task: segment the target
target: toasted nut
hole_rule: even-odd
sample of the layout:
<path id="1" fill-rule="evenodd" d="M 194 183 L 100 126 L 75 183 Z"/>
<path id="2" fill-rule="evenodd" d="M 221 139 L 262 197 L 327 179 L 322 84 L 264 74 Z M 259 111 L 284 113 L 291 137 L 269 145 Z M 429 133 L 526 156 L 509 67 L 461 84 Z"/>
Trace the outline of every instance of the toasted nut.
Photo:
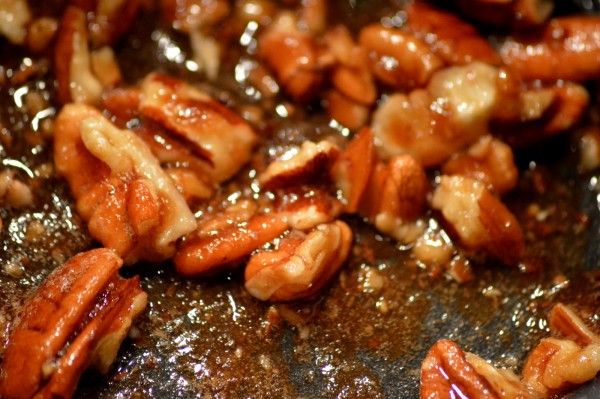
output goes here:
<path id="1" fill-rule="evenodd" d="M 59 99 L 63 104 L 71 102 L 86 103 L 94 103 L 99 102 L 103 87 L 91 70 L 86 15 L 82 10 L 76 7 L 69 6 L 64 14 L 60 25 L 55 52 L 55 58 L 56 76 L 58 84 L 57 88 Z"/>
<path id="2" fill-rule="evenodd" d="M 549 319 L 549 323 L 551 331 L 559 333 L 566 338 L 572 340 L 580 345 L 587 345 L 593 343 L 600 343 L 600 337 L 591 331 L 589 328 L 575 312 L 564 304 L 559 303 L 552 308 Z"/>
<path id="3" fill-rule="evenodd" d="M 104 88 L 117 86 L 116 85 L 122 81 L 122 75 L 113 50 L 109 47 L 106 46 L 91 52 L 91 67 L 94 74 L 100 83 Z"/>
<path id="4" fill-rule="evenodd" d="M 512 371 L 504 369 L 500 370 L 497 369 L 480 357 L 471 353 L 465 353 L 465 357 L 469 364 L 472 366 L 476 373 L 485 379 L 499 398 L 535 399 L 535 397 L 528 392 L 526 387 L 516 375 Z"/>
<path id="5" fill-rule="evenodd" d="M 328 141 L 322 141 L 315 143 L 306 140 L 302 145 L 298 152 L 288 159 L 272 162 L 262 174 L 258 178 L 263 189 L 270 190 L 303 184 L 316 180 L 322 177 L 323 173 L 329 170 L 339 153 L 339 149 L 335 145 Z"/>
<path id="6" fill-rule="evenodd" d="M 518 170 L 515 164 L 512 149 L 503 142 L 489 135 L 481 138 L 471 146 L 470 146 L 466 152 L 454 154 L 442 167 L 442 173 L 449 175 L 463 175 L 481 181 L 487 186 L 490 191 L 503 195 L 514 189 L 518 181 Z"/>
<path id="7" fill-rule="evenodd" d="M 92 362 L 98 364 L 102 371 L 106 372 L 133 321 L 144 309 L 147 295 L 140 289 L 138 277 L 125 281 L 116 273 L 123 261 L 110 249 L 97 249 L 76 256 L 55 270 L 29 300 L 24 305 L 12 329 L 1 367 L 0 395 L 4 398 L 59 397 L 71 398 L 82 373 Z"/>
<path id="8" fill-rule="evenodd" d="M 343 208 L 342 204 L 336 199 L 324 191 L 315 188 L 311 188 L 303 196 L 301 192 L 296 191 L 276 203 L 278 211 L 291 228 L 303 231 L 307 231 L 312 229 L 318 225 L 330 222 L 337 218 L 342 212 Z"/>
<path id="9" fill-rule="evenodd" d="M 440 211 L 445 219 L 452 227 L 464 246 L 470 249 L 480 249 L 488 252 L 508 265 L 517 265 L 523 255 L 525 248 L 524 236 L 516 217 L 478 181 L 462 176 L 442 176 L 439 185 L 434 192 L 431 202 L 431 207 Z"/>
<path id="10" fill-rule="evenodd" d="M 582 118 L 589 103 L 589 95 L 584 87 L 575 83 L 559 81 L 550 85 L 545 85 L 540 89 L 526 90 L 520 93 L 520 105 L 521 115 L 513 120 L 500 120 L 492 126 L 493 131 L 514 148 L 534 144 L 552 135 L 568 130 L 577 124 Z M 501 102 L 498 106 L 502 106 L 506 102 Z"/>
<path id="11" fill-rule="evenodd" d="M 597 34 L 600 27 L 600 17 L 585 16 L 571 17 L 553 18 L 545 25 L 539 29 L 509 38 L 500 46 L 500 53 L 504 62 L 519 73 L 526 80 L 533 80 L 538 79 L 551 82 L 559 80 L 564 80 L 576 82 L 584 82 L 597 77 L 600 72 L 600 38 Z"/>
<path id="12" fill-rule="evenodd" d="M 344 263 L 349 253 L 352 240 L 352 234 L 350 228 L 340 220 L 332 223 L 319 225 L 307 235 L 301 234 L 297 236 L 291 235 L 281 240 L 276 250 L 260 252 L 252 257 L 248 263 L 245 273 L 245 286 L 252 296 L 262 300 L 281 301 L 289 301 L 304 298 L 315 294 L 328 282 Z"/>
<path id="13" fill-rule="evenodd" d="M 371 67 L 376 77 L 385 84 L 400 90 L 412 89 L 425 86 L 434 72 L 444 66 L 443 61 L 431 51 L 425 43 L 400 29 L 387 28 L 379 24 L 373 24 L 362 29 L 359 36 L 359 44 L 370 52 Z"/>
<path id="14" fill-rule="evenodd" d="M 422 364 L 421 371 L 421 379 L 420 392 L 421 398 L 443 398 L 464 397 L 482 399 L 499 399 L 485 379 L 476 373 L 465 357 L 465 353 L 454 342 L 447 340 L 439 340 L 431 349 Z"/>
<path id="15" fill-rule="evenodd" d="M 283 234 L 289 227 L 284 218 L 276 214 L 264 214 L 251 217 L 247 222 L 239 223 L 232 223 L 224 229 L 215 230 L 214 233 L 208 235 L 202 234 L 190 238 L 181 245 L 173 260 L 178 273 L 185 275 L 196 275 L 213 273 L 240 260 L 262 246 Z"/>
<path id="16" fill-rule="evenodd" d="M 446 63 L 452 65 L 464 65 L 475 61 L 479 61 L 491 65 L 499 65 L 501 60 L 498 54 L 486 39 L 478 33 L 474 26 L 466 22 L 450 12 L 436 9 L 428 3 L 419 1 L 414 1 L 405 10 L 408 18 L 404 29 L 430 46 L 431 50 Z"/>
<path id="17" fill-rule="evenodd" d="M 279 83 L 292 98 L 297 101 L 306 102 L 313 98 L 322 81 L 322 73 L 318 64 L 318 54 L 314 38 L 308 34 L 300 31 L 297 26 L 297 20 L 293 14 L 281 12 L 258 39 L 258 54 L 275 73 L 278 79 Z"/>
<path id="18" fill-rule="evenodd" d="M 370 108 L 352 100 L 336 90 L 329 90 L 324 97 L 326 110 L 329 116 L 344 126 L 352 130 L 357 130 L 363 127 L 367 124 L 370 114 Z"/>
<path id="19" fill-rule="evenodd" d="M 202 92 L 179 80 L 158 74 L 151 74 L 142 82 L 142 100 L 139 106 L 141 114 L 163 125 L 178 137 L 190 144 L 197 155 L 206 159 L 213 165 L 212 176 L 216 182 L 220 182 L 231 177 L 250 159 L 251 151 L 258 138 L 256 134 L 246 122 L 230 110 Z"/>
<path id="20" fill-rule="evenodd" d="M 331 77 L 331 82 L 337 91 L 353 102 L 367 106 L 372 105 L 377 98 L 377 89 L 371 72 L 369 68 L 369 56 L 366 48 L 355 43 L 348 29 L 344 26 L 337 26 L 326 33 L 325 40 L 327 50 L 335 60 L 335 65 L 332 66 Z"/>
<path id="21" fill-rule="evenodd" d="M 341 192 L 342 196 L 346 203 L 345 208 L 346 212 L 353 213 L 357 211 L 362 197 L 364 193 L 375 164 L 377 160 L 377 156 L 374 148 L 373 133 L 370 128 L 363 128 L 357 134 L 337 159 L 331 170 L 331 175 L 337 187 Z"/>
<path id="22" fill-rule="evenodd" d="M 394 155 L 408 153 L 414 156 L 425 166 L 434 166 L 444 161 L 453 153 L 476 140 L 488 130 L 488 124 L 498 98 L 498 82 L 499 70 L 486 64 L 474 63 L 466 66 L 446 68 L 434 74 L 426 90 L 420 89 L 412 91 L 409 95 L 395 94 L 389 97 L 374 113 L 372 123 L 380 155 L 387 160 Z"/>
<path id="23" fill-rule="evenodd" d="M 84 220 L 88 221 L 91 235 L 110 248 L 114 248 L 129 264 L 141 259 L 153 261 L 164 259 L 174 255 L 176 240 L 196 228 L 196 222 L 184 199 L 168 176 L 162 169 L 144 142 L 130 131 L 117 129 L 98 111 L 89 106 L 71 104 L 64 107 L 56 120 L 55 143 L 55 160 L 57 171 L 66 178 L 77 201 L 77 209 Z"/>

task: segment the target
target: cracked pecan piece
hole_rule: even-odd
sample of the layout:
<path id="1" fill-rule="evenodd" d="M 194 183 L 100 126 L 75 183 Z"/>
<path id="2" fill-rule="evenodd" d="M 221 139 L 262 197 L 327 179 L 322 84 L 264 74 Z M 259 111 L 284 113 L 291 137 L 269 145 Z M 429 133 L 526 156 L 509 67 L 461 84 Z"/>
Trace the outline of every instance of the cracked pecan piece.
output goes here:
<path id="1" fill-rule="evenodd" d="M 348 257 L 352 241 L 352 233 L 349 227 L 343 222 L 338 220 L 331 223 L 321 224 L 307 234 L 296 230 L 289 235 L 280 240 L 276 249 L 272 251 L 261 251 L 250 258 L 245 271 L 245 286 L 252 296 L 262 300 L 281 301 L 290 301 L 308 297 L 315 294 L 324 287 L 341 267 Z"/>
<path id="2" fill-rule="evenodd" d="M 197 223 L 185 200 L 167 174 L 161 167 L 145 142 L 129 130 L 118 129 L 95 108 L 80 104 L 69 104 L 63 108 L 56 120 L 54 149 L 56 169 L 68 182 L 76 200 L 78 213 L 87 222 L 91 235 L 108 248 L 113 248 L 129 265 L 140 259 L 155 261 L 167 259 L 174 254 L 176 240 L 197 228 Z"/>
<path id="3" fill-rule="evenodd" d="M 420 398 L 425 399 L 440 399 L 460 397 L 483 399 L 499 399 L 488 382 L 476 372 L 467 360 L 465 354 L 457 344 L 448 340 L 440 340 L 433 346 L 422 364 L 421 375 Z"/>
<path id="4" fill-rule="evenodd" d="M 251 127 L 244 120 L 231 110 L 203 92 L 180 80 L 160 74 L 150 74 L 144 80 L 141 86 L 141 101 L 139 105 L 139 112 L 145 117 L 163 126 L 177 139 L 181 141 L 192 150 L 195 155 L 209 162 L 212 167 L 208 170 L 215 182 L 221 182 L 230 178 L 250 159 L 252 150 L 258 139 L 257 135 Z"/>
<path id="5" fill-rule="evenodd" d="M 55 270 L 24 305 L 12 329 L 0 371 L 0 396 L 7 399 L 36 397 L 43 398 L 68 398 L 72 396 L 82 372 L 93 363 L 101 372 L 106 372 L 115 358 L 119 348 L 133 321 L 144 310 L 146 303 L 146 293 L 142 291 L 137 277 L 127 280 L 120 277 L 118 271 L 123 261 L 110 249 L 96 249 L 77 255 Z"/>
<path id="6" fill-rule="evenodd" d="M 323 172 L 328 170 L 335 161 L 339 153 L 337 146 L 325 140 L 316 143 L 309 141 L 304 142 L 294 155 L 288 159 L 275 161 L 268 165 L 267 169 L 258 177 L 261 187 L 265 190 L 272 190 L 282 188 L 286 188 L 305 183 L 309 183 L 316 180 L 323 175 Z"/>
<path id="7" fill-rule="evenodd" d="M 525 239 L 523 231 L 516 217 L 480 182 L 471 178 L 457 175 L 451 176 L 441 175 L 440 180 L 440 185 L 435 189 L 430 204 L 432 208 L 441 212 L 443 217 L 459 239 L 465 248 L 481 250 L 485 251 L 506 264 L 516 266 L 523 257 L 525 250 Z"/>

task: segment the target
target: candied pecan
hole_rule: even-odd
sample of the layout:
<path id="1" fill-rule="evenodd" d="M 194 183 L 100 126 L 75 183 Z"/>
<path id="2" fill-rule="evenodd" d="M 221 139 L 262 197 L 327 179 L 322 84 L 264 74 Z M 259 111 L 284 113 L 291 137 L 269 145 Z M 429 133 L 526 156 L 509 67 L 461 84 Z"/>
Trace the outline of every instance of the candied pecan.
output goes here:
<path id="1" fill-rule="evenodd" d="M 142 5 L 142 0 L 71 0 L 71 4 L 78 7 L 88 15 L 89 21 L 88 29 L 91 41 L 95 47 L 99 47 L 114 44 L 123 34 L 127 32 L 136 19 L 136 17 Z"/>
<path id="2" fill-rule="evenodd" d="M 85 12 L 78 7 L 68 6 L 62 18 L 58 34 L 54 57 L 56 72 L 58 98 L 64 104 L 71 102 L 94 103 L 99 101 L 103 88 L 100 82 L 93 73 L 91 67 L 87 25 Z"/>
<path id="3" fill-rule="evenodd" d="M 397 93 L 390 96 L 374 113 L 372 123 L 380 155 L 385 159 L 397 154 L 408 153 L 414 156 L 425 166 L 435 166 L 447 159 L 451 154 L 476 140 L 487 131 L 488 123 L 498 99 L 498 82 L 499 70 L 486 64 L 474 63 L 466 66 L 447 68 L 439 71 L 433 75 L 426 90 L 418 88 L 407 95 Z"/>
<path id="4" fill-rule="evenodd" d="M 343 210 L 343 206 L 340 201 L 318 188 L 309 186 L 304 189 L 290 190 L 286 195 L 278 196 L 275 200 L 275 208 L 287 222 L 290 227 L 294 229 L 305 231 L 312 229 L 317 225 L 330 222 L 339 216 Z"/>
<path id="5" fill-rule="evenodd" d="M 175 250 L 175 241 L 196 228 L 196 221 L 185 201 L 167 174 L 163 171 L 145 143 L 131 131 L 117 129 L 98 111 L 91 106 L 68 103 L 62 110 L 55 121 L 55 162 L 57 171 L 66 178 L 77 201 L 77 209 L 82 218 L 87 221 L 91 235 L 126 259 L 126 263 L 133 263 L 139 259 L 154 261 L 170 258 Z"/>
<path id="6" fill-rule="evenodd" d="M 545 86 L 540 89 L 526 89 L 519 94 L 520 109 L 520 117 L 511 121 L 501 118 L 492 121 L 491 130 L 514 148 L 533 144 L 558 133 L 563 132 L 575 126 L 582 118 L 589 103 L 589 94 L 583 86 L 574 83 L 561 81 L 549 86 Z"/>
<path id="7" fill-rule="evenodd" d="M 526 387 L 519 378 L 512 371 L 504 369 L 497 369 L 480 357 L 471 353 L 467 352 L 465 358 L 475 371 L 479 375 L 485 379 L 499 398 L 528 399 L 538 399 L 528 392 Z"/>
<path id="8" fill-rule="evenodd" d="M 105 46 L 97 50 L 93 51 L 90 53 L 91 69 L 103 88 L 116 86 L 122 79 L 121 71 L 116 60 L 116 57 L 112 48 Z"/>
<path id="9" fill-rule="evenodd" d="M 452 13 L 436 9 L 429 4 L 422 1 L 413 1 L 406 9 L 408 19 L 404 29 L 430 46 L 431 51 L 446 63 L 452 65 L 464 65 L 477 60 L 491 65 L 499 65 L 501 61 L 500 57 L 488 41 L 483 38 L 475 28 Z"/>
<path id="10" fill-rule="evenodd" d="M 27 0 L 2 0 L 0 3 L 0 35 L 2 35 L 9 39 L 13 44 L 23 44 L 25 41 L 27 33 L 27 28 L 32 19 L 32 15 L 28 5 Z"/>
<path id="11" fill-rule="evenodd" d="M 282 12 L 275 19 L 258 38 L 258 54 L 275 73 L 279 83 L 294 100 L 301 102 L 311 101 L 323 80 L 322 71 L 318 61 L 317 43 L 311 35 L 298 29 L 296 17 L 292 13 Z"/>
<path id="12" fill-rule="evenodd" d="M 146 294 L 141 290 L 138 277 L 127 280 L 120 277 L 117 272 L 123 261 L 110 249 L 97 249 L 77 255 L 55 270 L 24 305 L 12 329 L 1 367 L 0 395 L 4 398 L 58 397 L 69 398 L 74 393 L 78 380 L 85 368 L 94 363 L 103 373 L 107 371 L 114 358 L 133 321 L 143 310 L 146 304 Z"/>
<path id="13" fill-rule="evenodd" d="M 271 190 L 309 183 L 322 178 L 324 172 L 328 171 L 331 166 L 335 161 L 339 153 L 339 148 L 329 141 L 324 140 L 317 143 L 309 141 L 305 141 L 295 154 L 288 158 L 270 163 L 265 171 L 259 175 L 258 179 L 263 189 L 267 190 Z"/>
<path id="14" fill-rule="evenodd" d="M 464 352 L 453 342 L 445 340 L 439 341 L 432 349 L 423 363 L 421 381 L 421 398 L 441 398 L 452 397 L 453 392 L 471 398 L 489 397 L 495 398 L 536 399 L 553 398 L 576 385 L 581 384 L 595 377 L 600 368 L 600 338 L 591 332 L 574 312 L 562 304 L 558 304 L 553 308 L 550 320 L 551 331 L 565 334 L 578 341 L 582 346 L 571 340 L 563 340 L 552 338 L 543 339 L 530 354 L 523 368 L 523 378 L 519 379 L 511 370 L 497 369 L 476 355 Z M 477 386 L 484 389 L 472 395 L 462 389 Z M 460 382 L 468 378 L 466 385 Z M 459 392 L 451 391 L 458 388 Z"/>
<path id="15" fill-rule="evenodd" d="M 600 17 L 588 16 L 584 17 L 570 17 L 554 18 L 541 28 L 532 32 L 528 31 L 508 38 L 501 46 L 499 51 L 504 62 L 519 73 L 526 80 L 556 81 L 561 79 L 576 82 L 584 82 L 597 77 L 600 73 L 600 38 L 597 33 L 600 28 Z"/>
<path id="16" fill-rule="evenodd" d="M 288 236 L 281 239 L 275 250 L 259 252 L 250 258 L 245 271 L 245 286 L 252 296 L 262 300 L 281 301 L 289 301 L 309 297 L 322 289 L 345 262 L 350 250 L 352 239 L 352 232 L 346 224 L 340 221 L 319 225 L 313 230 L 307 234 L 294 231 Z"/>
<path id="17" fill-rule="evenodd" d="M 546 338 L 531 352 L 523 368 L 523 380 L 532 392 L 542 397 L 551 397 L 577 384 L 581 384 L 594 378 L 600 370 L 600 342 L 591 343 L 582 347 L 573 341 L 550 338 Z"/>
<path id="18" fill-rule="evenodd" d="M 222 227 L 204 232 L 190 238 L 179 246 L 177 253 L 173 259 L 177 272 L 183 275 L 196 275 L 212 273 L 242 259 L 255 250 L 284 233 L 289 227 L 287 221 L 280 214 L 261 214 L 252 217 L 245 221 L 241 222 L 236 221 L 228 222 Z"/>
<path id="19" fill-rule="evenodd" d="M 211 163 L 211 176 L 217 182 L 223 181 L 234 175 L 250 158 L 252 149 L 258 138 L 252 128 L 241 118 L 226 107 L 199 90 L 177 79 L 157 74 L 151 74 L 144 79 L 141 89 L 142 97 L 139 107 L 140 113 L 146 117 L 163 125 L 180 140 L 190 146 L 197 156 L 205 159 Z"/>
<path id="20" fill-rule="evenodd" d="M 171 178 L 188 203 L 192 204 L 197 200 L 202 200 L 210 198 L 214 192 L 216 184 L 212 177 L 212 167 L 208 160 L 198 156 L 197 152 L 184 141 L 177 140 L 177 136 L 155 124 L 145 120 L 132 131 L 149 145 L 151 152 L 158 160 L 163 168 Z M 141 93 L 135 88 L 118 88 L 103 93 L 103 107 L 110 115 L 112 120 L 119 128 L 125 128 L 131 122 L 140 117 L 138 110 L 141 99 Z"/>
<path id="21" fill-rule="evenodd" d="M 444 218 L 451 226 L 463 245 L 470 249 L 483 249 L 506 264 L 515 266 L 521 259 L 525 249 L 525 245 L 523 232 L 515 216 L 496 198 L 486 189 L 484 184 L 470 178 L 461 176 L 447 176 L 443 175 L 440 179 L 440 185 L 435 189 L 431 202 L 431 208 L 441 211 Z"/>
<path id="22" fill-rule="evenodd" d="M 515 164 L 512 149 L 507 145 L 499 140 L 488 135 L 481 138 L 471 146 L 464 152 L 455 154 L 442 166 L 442 173 L 449 175 L 463 175 L 481 181 L 493 192 L 503 195 L 515 188 L 518 181 L 518 170 Z"/>
<path id="23" fill-rule="evenodd" d="M 412 252 L 416 259 L 428 267 L 437 266 L 441 266 L 447 268 L 449 273 L 456 281 L 461 282 L 469 281 L 473 278 L 469 263 L 467 262 L 460 262 L 457 260 L 452 263 L 452 259 L 455 249 L 451 240 L 445 231 L 441 228 L 437 222 L 430 220 L 429 225 L 422 236 L 418 237 L 413 246 Z"/>
<path id="24" fill-rule="evenodd" d="M 434 72 L 444 66 L 444 62 L 439 57 L 433 53 L 425 43 L 410 34 L 399 29 L 389 28 L 379 24 L 374 24 L 361 29 L 359 36 L 359 44 L 369 52 L 371 68 L 375 76 L 383 83 L 399 90 L 412 89 L 425 86 Z"/>
<path id="25" fill-rule="evenodd" d="M 413 242 L 423 231 L 423 227 L 417 220 L 425 210 L 426 198 L 429 191 L 429 181 L 421 165 L 410 155 L 394 156 L 388 164 L 379 163 L 374 168 L 365 191 L 369 195 L 364 195 L 359 206 L 359 214 L 368 217 L 378 230 L 402 242 Z"/>
<path id="26" fill-rule="evenodd" d="M 300 8 L 298 22 L 312 34 L 319 34 L 323 32 L 327 26 L 327 14 L 328 0 L 302 0 Z"/>
<path id="27" fill-rule="evenodd" d="M 465 354 L 456 343 L 448 340 L 439 340 L 430 350 L 421 366 L 420 395 L 421 399 L 448 399 L 456 397 L 461 397 L 483 399 L 499 399 L 487 381 L 476 372 L 466 359 Z"/>
<path id="28" fill-rule="evenodd" d="M 324 103 L 324 108 L 330 117 L 344 126 L 351 130 L 357 130 L 366 125 L 370 116 L 370 108 L 362 104 L 351 99 L 337 90 L 333 89 L 325 93 L 323 97 Z"/>
<path id="29" fill-rule="evenodd" d="M 337 26 L 332 29 L 328 30 L 324 38 L 327 51 L 335 58 L 335 63 L 332 67 L 330 79 L 332 84 L 339 93 L 353 102 L 367 106 L 373 104 L 377 97 L 377 89 L 371 73 L 368 66 L 369 57 L 365 48 L 356 44 L 352 38 L 347 28 L 343 26 Z"/>
<path id="30" fill-rule="evenodd" d="M 359 204 L 365 190 L 374 167 L 377 161 L 377 155 L 375 151 L 373 139 L 374 137 L 372 129 L 367 127 L 360 130 L 346 148 L 340 155 L 332 167 L 330 173 L 345 202 L 345 211 L 352 214 L 358 210 Z"/>
<path id="31" fill-rule="evenodd" d="M 600 343 L 600 337 L 591 331 L 576 313 L 561 302 L 553 307 L 549 317 L 549 324 L 551 331 L 556 332 L 580 345 L 587 345 L 593 343 Z"/>

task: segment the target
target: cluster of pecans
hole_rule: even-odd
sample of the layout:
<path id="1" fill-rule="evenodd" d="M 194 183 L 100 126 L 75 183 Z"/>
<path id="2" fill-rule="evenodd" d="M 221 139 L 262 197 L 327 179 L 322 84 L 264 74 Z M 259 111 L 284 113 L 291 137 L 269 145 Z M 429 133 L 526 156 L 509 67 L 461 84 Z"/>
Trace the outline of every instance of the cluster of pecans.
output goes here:
<path id="1" fill-rule="evenodd" d="M 513 148 L 537 142 L 578 125 L 590 101 L 583 83 L 600 75 L 600 17 L 551 17 L 553 2 L 538 0 L 456 0 L 457 6 L 472 18 L 512 29 L 494 48 L 470 23 L 425 1 L 410 1 L 390 20 L 364 26 L 354 35 L 346 26 L 330 23 L 327 0 L 286 1 L 283 5 L 267 0 L 161 0 L 71 0 L 59 20 L 33 17 L 25 0 L 0 1 L 0 33 L 13 43 L 41 53 L 53 44 L 53 66 L 61 108 L 54 122 L 54 161 L 56 172 L 68 182 L 79 214 L 93 236 L 104 248 L 77 255 L 56 270 L 25 305 L 11 333 L 1 369 L 0 393 L 6 398 L 71 397 L 82 371 L 92 363 L 106 371 L 133 320 L 143 311 L 146 299 L 137 279 L 123 280 L 116 272 L 123 263 L 172 261 L 178 273 L 188 276 L 213 274 L 245 262 L 245 288 L 259 300 L 292 301 L 316 295 L 336 274 L 350 256 L 353 233 L 341 217 L 355 214 L 386 236 L 412 248 L 414 258 L 425 266 L 439 266 L 460 283 L 473 278 L 466 253 L 478 251 L 512 267 L 521 264 L 526 253 L 526 239 L 518 220 L 500 200 L 518 184 Z M 218 78 L 227 47 L 215 38 L 254 35 L 243 43 L 252 62 L 245 81 L 265 98 L 284 97 L 299 107 L 317 104 L 353 139 L 306 141 L 282 156 L 267 160 L 256 155 L 262 134 L 254 117 L 244 118 L 206 92 L 178 78 L 153 72 L 137 83 L 125 83 L 112 46 L 130 29 L 144 8 L 157 8 L 168 25 L 189 36 L 193 62 L 209 81 Z M 556 330 L 572 340 L 544 339 L 525 366 L 523 379 L 497 369 L 446 340 L 435 344 L 422 366 L 422 398 L 453 397 L 456 388 L 474 398 L 500 397 L 547 398 L 565 388 L 592 378 L 600 368 L 596 337 L 568 308 L 556 307 L 552 317 Z M 256 170 L 248 188 L 253 194 L 220 206 L 204 206 L 250 162 Z M 11 174 L 3 173 L 0 198 L 7 206 L 26 206 L 33 201 L 31 192 Z M 600 133 L 591 129 L 584 136 L 583 169 L 600 166 Z M 580 367 L 573 364 L 582 356 L 590 360 Z M 433 216 L 442 223 L 427 224 Z"/>

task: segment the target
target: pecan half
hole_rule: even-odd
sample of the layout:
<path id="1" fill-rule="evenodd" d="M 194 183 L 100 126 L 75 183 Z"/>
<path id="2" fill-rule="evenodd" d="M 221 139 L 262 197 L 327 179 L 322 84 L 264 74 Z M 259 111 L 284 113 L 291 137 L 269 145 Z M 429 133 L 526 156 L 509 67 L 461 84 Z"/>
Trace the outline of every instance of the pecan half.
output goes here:
<path id="1" fill-rule="evenodd" d="M 375 167 L 366 190 L 369 195 L 364 195 L 358 212 L 369 219 L 377 229 L 403 243 L 411 243 L 423 232 L 424 228 L 417 220 L 424 212 L 426 205 L 426 199 L 430 189 L 429 181 L 422 166 L 410 155 L 394 156 L 388 164 L 380 163 Z"/>
<path id="2" fill-rule="evenodd" d="M 488 252 L 503 262 L 509 265 L 516 265 L 522 258 L 525 248 L 524 234 L 515 216 L 496 198 L 487 190 L 484 184 L 470 178 L 461 176 L 444 176 L 440 180 L 440 184 L 435 190 L 431 202 L 431 207 L 441 211 L 444 218 L 451 226 L 463 245 L 470 249 L 481 249 Z"/>
<path id="3" fill-rule="evenodd" d="M 383 83 L 399 90 L 412 89 L 425 86 L 434 72 L 444 66 L 444 62 L 430 50 L 425 43 L 406 32 L 399 29 L 389 28 L 379 24 L 367 26 L 360 31 L 359 42 L 369 53 L 373 74 Z"/>
<path id="4" fill-rule="evenodd" d="M 508 193 L 516 187 L 518 180 L 518 170 L 515 164 L 512 149 L 506 144 L 490 135 L 487 135 L 482 137 L 464 152 L 455 154 L 442 166 L 442 173 L 449 175 L 461 175 L 473 178 L 483 182 L 491 191 L 502 195 Z"/>
<path id="5" fill-rule="evenodd" d="M 151 74 L 143 81 L 141 89 L 142 99 L 139 105 L 139 110 L 142 115 L 164 126 L 171 133 L 191 147 L 197 156 L 204 158 L 212 164 L 211 177 L 217 182 L 223 181 L 233 176 L 250 158 L 252 150 L 259 137 L 248 124 L 235 113 L 206 94 L 182 81 L 167 76 L 156 74 Z"/>
<path id="6" fill-rule="evenodd" d="M 318 143 L 309 141 L 305 141 L 295 154 L 288 158 L 280 160 L 270 163 L 265 171 L 259 175 L 258 179 L 263 189 L 267 190 L 271 190 L 304 184 L 320 179 L 329 169 L 339 154 L 339 149 L 332 143 L 324 140 Z"/>
<path id="7" fill-rule="evenodd" d="M 146 304 L 146 294 L 141 290 L 138 277 L 127 280 L 120 277 L 117 272 L 123 261 L 110 249 L 97 249 L 77 255 L 55 270 L 29 300 L 24 305 L 12 329 L 1 367 L 0 395 L 4 398 L 58 397 L 67 398 L 72 396 L 82 372 L 92 364 L 98 365 L 101 371 L 106 372 L 113 360 L 134 319 L 142 312 Z"/>
<path id="8" fill-rule="evenodd" d="M 55 123 L 55 162 L 57 171 L 66 178 L 77 201 L 78 212 L 89 224 L 90 233 L 107 247 L 115 249 L 117 253 L 125 258 L 126 263 L 133 263 L 139 259 L 154 261 L 170 258 L 175 251 L 175 241 L 196 228 L 195 218 L 170 178 L 161 168 L 145 143 L 131 131 L 117 129 L 96 109 L 88 105 L 70 104 L 63 108 Z"/>
<path id="9" fill-rule="evenodd" d="M 465 354 L 456 343 L 448 340 L 439 340 L 430 350 L 422 364 L 421 373 L 420 398 L 425 399 L 448 399 L 458 397 L 485 399 L 499 399 L 487 381 L 476 372 L 466 359 Z"/>
<path id="10" fill-rule="evenodd" d="M 179 246 L 177 253 L 173 259 L 177 272 L 183 275 L 197 275 L 213 273 L 240 260 L 265 244 L 283 234 L 289 227 L 287 221 L 279 214 L 244 215 L 241 220 L 234 215 L 224 214 L 220 223 L 210 223 L 204 226 L 194 236 L 189 238 Z"/>
<path id="11" fill-rule="evenodd" d="M 373 141 L 374 137 L 372 129 L 368 128 L 362 128 L 356 135 L 340 155 L 332 167 L 330 173 L 345 202 L 345 211 L 349 213 L 353 213 L 357 211 L 362 197 L 365 191 L 374 167 L 377 161 L 377 156 Z"/>
<path id="12" fill-rule="evenodd" d="M 99 101 L 103 88 L 101 83 L 92 71 L 89 44 L 89 38 L 85 11 L 77 7 L 68 6 L 64 14 L 60 24 L 54 56 L 56 75 L 58 85 L 57 89 L 59 100 L 64 104 L 71 102 L 86 103 L 95 103 Z"/>
<path id="13" fill-rule="evenodd" d="M 584 17 L 565 17 L 552 19 L 543 27 L 532 32 L 528 31 L 508 39 L 500 46 L 500 53 L 504 62 L 519 73 L 525 80 L 531 80 L 540 79 L 546 81 L 566 80 L 576 82 L 584 82 L 597 77 L 600 72 L 600 38 L 597 33 L 600 28 L 600 17 L 588 16 Z"/>
<path id="14" fill-rule="evenodd" d="M 463 65 L 476 61 L 480 61 L 492 65 L 499 65 L 501 60 L 498 54 L 486 39 L 478 33 L 475 27 L 449 12 L 437 9 L 425 2 L 414 1 L 405 9 L 408 19 L 404 29 L 430 46 L 434 53 L 448 64 L 453 65 Z"/>
<path id="15" fill-rule="evenodd" d="M 250 258 L 245 271 L 245 286 L 252 296 L 262 300 L 281 301 L 289 301 L 308 297 L 316 293 L 327 283 L 345 262 L 350 250 L 352 239 L 352 232 L 346 224 L 340 221 L 327 224 L 321 224 L 307 234 L 295 231 L 288 236 L 280 240 L 275 250 L 260 252 Z"/>
<path id="16" fill-rule="evenodd" d="M 583 321 L 574 311 L 564 304 L 559 303 L 553 307 L 549 317 L 549 323 L 551 331 L 559 333 L 563 336 L 576 342 L 581 345 L 587 345 L 593 343 L 600 343 L 600 337 L 590 330 L 588 326 Z"/>
<path id="17" fill-rule="evenodd" d="M 386 160 L 392 156 L 408 153 L 414 156 L 425 166 L 436 166 L 448 158 L 451 154 L 476 140 L 487 131 L 488 122 L 498 99 L 498 69 L 482 63 L 475 63 L 464 66 L 447 68 L 434 73 L 427 88 L 414 90 L 407 95 L 398 93 L 392 95 L 380 105 L 373 115 L 371 125 L 375 133 L 377 147 L 380 155 Z"/>
<path id="18" fill-rule="evenodd" d="M 487 381 L 499 398 L 516 399 L 536 399 L 534 395 L 530 394 L 520 378 L 511 371 L 506 369 L 497 369 L 486 361 L 478 356 L 471 353 L 467 352 L 465 358 L 475 371 L 479 375 Z"/>
<path id="19" fill-rule="evenodd" d="M 258 54 L 275 73 L 280 84 L 295 101 L 308 102 L 314 97 L 323 80 L 323 72 L 319 64 L 317 44 L 313 36 L 298 29 L 298 20 L 292 13 L 281 12 L 258 39 Z"/>

